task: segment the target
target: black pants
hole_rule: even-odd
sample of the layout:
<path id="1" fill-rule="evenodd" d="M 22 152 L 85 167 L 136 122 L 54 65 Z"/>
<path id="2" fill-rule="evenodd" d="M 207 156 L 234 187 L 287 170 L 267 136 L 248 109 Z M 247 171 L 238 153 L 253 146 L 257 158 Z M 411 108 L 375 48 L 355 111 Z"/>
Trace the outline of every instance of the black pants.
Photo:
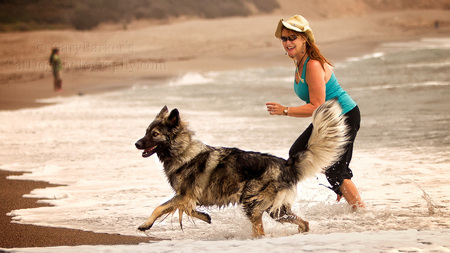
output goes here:
<path id="1" fill-rule="evenodd" d="M 345 146 L 346 152 L 341 156 L 340 160 L 330 167 L 326 169 L 325 176 L 326 174 L 327 179 L 331 186 L 331 188 L 336 194 L 341 195 L 340 187 L 345 179 L 350 179 L 354 176 L 349 166 L 352 156 L 353 144 L 360 126 L 361 117 L 360 116 L 360 112 L 358 106 L 357 106 L 345 114 L 346 118 L 345 122 L 349 128 L 349 143 Z M 301 134 L 291 147 L 289 153 L 289 157 L 294 157 L 298 153 L 307 149 L 307 145 L 312 132 L 313 126 L 311 123 L 308 128 Z"/>

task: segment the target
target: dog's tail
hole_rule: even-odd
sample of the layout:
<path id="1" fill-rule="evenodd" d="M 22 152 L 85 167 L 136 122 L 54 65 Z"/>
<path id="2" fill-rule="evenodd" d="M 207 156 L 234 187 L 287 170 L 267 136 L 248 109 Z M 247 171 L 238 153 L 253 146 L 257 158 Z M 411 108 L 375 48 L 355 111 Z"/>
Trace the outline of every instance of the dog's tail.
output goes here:
<path id="1" fill-rule="evenodd" d="M 295 160 L 295 165 L 298 170 L 300 180 L 313 176 L 334 164 L 345 151 L 345 146 L 348 140 L 348 130 L 345 121 L 345 116 L 342 115 L 342 109 L 337 99 L 333 99 L 326 102 L 317 108 L 313 114 L 313 129 L 307 146 L 307 150 L 298 154 L 298 156 Z"/>

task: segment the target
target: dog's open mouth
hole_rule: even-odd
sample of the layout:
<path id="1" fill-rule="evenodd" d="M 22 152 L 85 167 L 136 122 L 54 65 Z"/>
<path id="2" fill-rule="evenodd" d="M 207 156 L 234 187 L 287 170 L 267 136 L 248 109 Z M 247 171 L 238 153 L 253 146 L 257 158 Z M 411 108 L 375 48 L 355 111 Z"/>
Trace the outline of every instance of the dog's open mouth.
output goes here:
<path id="1" fill-rule="evenodd" d="M 143 155 L 141 156 L 145 158 L 150 156 L 155 153 L 155 150 L 157 146 L 158 145 L 154 146 L 148 149 L 145 149 L 142 154 Z"/>

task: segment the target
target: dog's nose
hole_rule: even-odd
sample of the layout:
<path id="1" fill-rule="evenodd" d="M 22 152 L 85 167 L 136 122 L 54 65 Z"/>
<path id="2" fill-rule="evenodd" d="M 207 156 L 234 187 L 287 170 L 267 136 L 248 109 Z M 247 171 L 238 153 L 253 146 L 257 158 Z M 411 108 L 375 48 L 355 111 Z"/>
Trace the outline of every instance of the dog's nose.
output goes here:
<path id="1" fill-rule="evenodd" d="M 141 149 L 142 148 L 142 144 L 141 141 L 137 141 L 135 144 L 135 145 L 137 149 Z"/>

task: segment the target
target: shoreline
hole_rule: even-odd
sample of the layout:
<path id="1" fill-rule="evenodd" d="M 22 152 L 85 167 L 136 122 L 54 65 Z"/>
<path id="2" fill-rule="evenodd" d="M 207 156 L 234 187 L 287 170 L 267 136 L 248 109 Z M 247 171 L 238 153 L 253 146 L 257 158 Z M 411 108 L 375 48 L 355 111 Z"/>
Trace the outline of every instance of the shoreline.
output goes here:
<path id="1" fill-rule="evenodd" d="M 13 111 L 23 109 L 36 108 L 54 104 L 45 102 L 43 100 L 61 97 L 81 96 L 89 94 L 93 94 L 126 89 L 134 85 L 138 85 L 142 83 L 150 84 L 158 82 L 166 82 L 178 78 L 187 73 L 193 72 L 203 73 L 207 72 L 236 70 L 248 68 L 291 67 L 292 61 L 281 53 L 270 52 L 269 58 L 274 61 L 271 63 L 258 63 L 257 60 L 251 60 L 264 51 L 262 48 L 261 50 L 253 50 L 245 56 L 244 60 L 234 59 L 218 59 L 202 57 L 177 61 L 164 62 L 167 69 L 155 71 L 148 73 L 141 72 L 137 75 L 132 75 L 128 73 L 108 73 L 108 71 L 97 72 L 89 71 L 63 73 L 64 76 L 62 92 L 54 92 L 52 89 L 52 77 L 50 73 L 45 74 L 43 78 L 36 80 L 13 83 L 9 82 L 0 85 L 0 111 Z M 424 36 L 410 35 L 388 40 L 377 38 L 373 41 L 368 38 L 361 38 L 349 41 L 351 48 L 342 47 L 341 43 L 345 43 L 348 41 L 329 42 L 319 46 L 322 53 L 334 64 L 342 62 L 355 57 L 359 57 L 370 54 L 376 53 L 376 49 L 386 42 L 407 42 L 430 38 L 450 37 L 450 34 L 432 34 L 429 36 Z"/>
<path id="2" fill-rule="evenodd" d="M 232 70 L 247 68 L 261 68 L 281 66 L 292 67 L 292 62 L 284 54 L 279 42 L 273 35 L 275 25 L 279 18 L 290 15 L 270 15 L 239 18 L 228 18 L 213 20 L 190 20 L 162 25 L 137 25 L 134 29 L 124 30 L 101 29 L 83 32 L 70 30 L 54 31 L 39 31 L 20 33 L 6 33 L 0 40 L 0 47 L 3 60 L 0 60 L 0 110 L 13 110 L 45 106 L 35 100 L 63 96 L 81 95 L 119 89 L 143 82 L 166 80 L 191 72 L 201 72 Z M 427 10 L 421 11 L 407 10 L 402 11 L 374 13 L 363 16 L 323 19 L 311 18 L 310 23 L 313 28 L 318 45 L 324 55 L 334 63 L 350 58 L 372 53 L 377 46 L 385 42 L 408 41 L 429 37 L 450 37 L 450 10 Z M 52 74 L 47 62 L 52 45 L 60 45 L 63 64 L 63 92 L 57 93 L 53 91 Z M 241 27 L 250 27 L 255 24 L 259 24 L 261 28 L 250 31 Z M 434 27 L 435 20 L 443 20 L 439 28 Z M 217 27 L 221 27 L 221 33 L 213 32 Z M 181 39 L 179 34 L 185 34 Z"/>
<path id="3" fill-rule="evenodd" d="M 201 72 L 235 70 L 246 68 L 262 68 L 278 66 L 293 67 L 292 62 L 284 54 L 279 42 L 273 37 L 273 22 L 278 16 L 259 16 L 247 18 L 234 18 L 211 21 L 194 20 L 182 23 L 144 28 L 124 32 L 128 39 L 114 41 L 114 37 L 119 35 L 124 31 L 97 31 L 89 32 L 61 31 L 62 35 L 50 31 L 9 34 L 22 43 L 27 39 L 36 37 L 44 42 L 46 36 L 52 37 L 46 41 L 60 41 L 64 45 L 80 44 L 92 36 L 92 43 L 102 43 L 102 41 L 113 41 L 119 45 L 125 41 L 136 40 L 135 48 L 131 51 L 101 55 L 94 52 L 87 52 L 83 55 L 63 51 L 62 58 L 70 62 L 113 62 L 117 59 L 126 59 L 125 64 L 146 63 L 164 63 L 165 69 L 125 69 L 124 64 L 121 69 L 113 71 L 113 65 L 108 65 L 104 68 L 96 70 L 71 68 L 63 73 L 63 93 L 54 93 L 52 89 L 52 77 L 49 71 L 32 70 L 22 66 L 12 70 L 2 63 L 0 70 L 0 111 L 40 107 L 48 104 L 36 102 L 41 99 L 99 93 L 127 88 L 140 82 L 148 83 L 168 80 L 189 72 Z M 23 172 L 4 171 L 0 170 L 2 190 L 2 199 L 9 200 L 2 205 L 3 216 L 0 221 L 3 229 L 0 235 L 0 248 L 41 247 L 57 246 L 135 244 L 157 240 L 155 238 L 102 234 L 77 230 L 11 223 L 11 217 L 4 215 L 13 210 L 43 206 L 34 199 L 21 197 L 34 189 L 55 186 L 42 181 L 14 180 L 6 179 L 10 175 L 19 175 Z M 442 26 L 439 30 L 405 29 L 394 36 L 390 35 L 404 28 L 393 27 L 389 32 L 379 22 L 388 14 L 373 15 L 373 23 L 358 24 L 369 18 L 357 17 L 310 21 L 313 28 L 317 26 L 317 41 L 325 56 L 335 63 L 354 57 L 370 54 L 383 42 L 411 41 L 429 37 L 450 37 L 449 26 Z M 185 51 L 171 50 L 176 44 L 169 37 L 178 34 L 191 26 L 194 34 L 188 40 Z M 22 45 L 31 49 L 16 57 L 17 63 L 29 60 L 44 62 L 47 55 L 39 54 L 31 43 Z M 266 22 L 272 26 L 255 31 L 255 35 L 247 36 L 248 31 L 234 35 L 235 30 L 230 28 L 240 29 L 241 23 L 248 25 L 257 22 Z M 154 40 L 153 32 L 159 35 L 171 26 L 175 30 L 156 43 L 155 49 L 140 40 Z M 5 51 L 11 48 L 12 54 L 5 54 L 8 58 L 17 53 L 4 36 L 0 41 L 0 47 Z M 220 24 L 224 29 L 223 35 L 210 34 L 211 28 Z M 351 21 L 358 25 L 349 31 L 339 32 Z M 198 24 L 206 26 L 206 31 L 196 31 Z M 409 15 L 410 11 L 394 13 L 401 17 Z M 63 40 L 61 36 L 67 36 L 74 41 Z M 225 51 L 215 51 L 216 47 L 225 48 Z M 430 11 L 426 20 L 434 18 Z M 440 16 L 450 11 L 438 11 Z M 255 37 L 262 37 L 261 41 L 253 41 Z M 200 41 L 196 40 L 196 36 L 200 36 Z M 235 37 L 230 40 L 225 37 Z M 290 15 L 283 15 L 284 19 Z"/>
<path id="4" fill-rule="evenodd" d="M 63 92 L 54 92 L 52 89 L 52 77 L 50 73 L 46 74 L 43 78 L 37 80 L 15 83 L 0 84 L 0 111 L 13 111 L 23 109 L 37 108 L 54 104 L 50 102 L 44 102 L 45 100 L 60 97 L 83 96 L 89 94 L 94 94 L 125 89 L 129 88 L 140 83 L 151 84 L 158 82 L 168 82 L 190 72 L 201 73 L 219 71 L 228 71 L 249 68 L 291 67 L 293 62 L 281 53 L 271 53 L 268 58 L 272 59 L 273 63 L 258 63 L 257 60 L 251 60 L 265 50 L 253 50 L 245 56 L 245 60 L 233 59 L 217 59 L 202 57 L 177 61 L 164 62 L 167 69 L 148 73 L 141 72 L 137 75 L 131 75 L 127 73 L 89 72 L 90 71 L 63 73 L 64 77 L 63 88 Z M 379 38 L 374 39 L 364 38 L 360 38 L 356 40 L 332 42 L 325 43 L 319 46 L 322 53 L 334 64 L 342 62 L 352 58 L 377 53 L 376 49 L 388 42 L 409 42 L 429 38 L 435 38 L 450 37 L 450 34 L 443 34 L 442 33 L 425 36 L 410 35 L 387 40 Z M 351 47 L 347 48 L 342 46 L 341 43 L 350 43 Z"/>
<path id="5" fill-rule="evenodd" d="M 29 193 L 34 189 L 60 186 L 41 181 L 21 180 L 15 180 L 7 179 L 8 176 L 15 175 L 21 175 L 27 172 L 16 172 L 0 170 L 0 183 L 2 186 L 0 194 L 2 200 L 0 220 L 0 248 L 50 247 L 58 246 L 95 245 L 137 244 L 158 241 L 158 239 L 144 236 L 127 236 L 116 234 L 112 234 L 98 233 L 72 229 L 39 226 L 33 225 L 14 223 L 11 216 L 7 216 L 6 214 L 16 209 L 44 207 L 49 205 L 36 202 L 39 199 L 31 198 L 24 198 L 23 195 Z"/>

